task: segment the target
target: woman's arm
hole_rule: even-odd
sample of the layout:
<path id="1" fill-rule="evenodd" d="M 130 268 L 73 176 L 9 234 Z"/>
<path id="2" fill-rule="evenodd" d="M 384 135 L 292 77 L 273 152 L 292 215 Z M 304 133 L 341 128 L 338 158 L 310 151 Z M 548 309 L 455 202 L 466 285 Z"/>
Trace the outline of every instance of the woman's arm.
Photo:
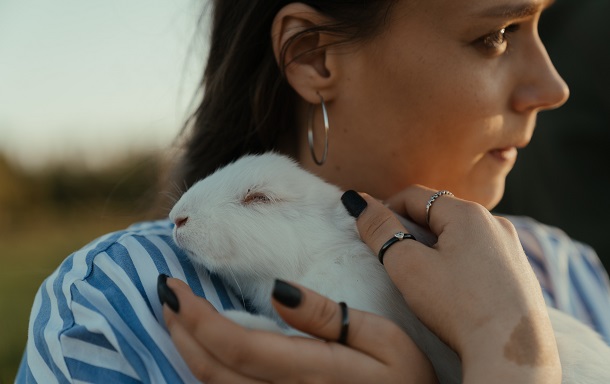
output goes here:
<path id="1" fill-rule="evenodd" d="M 32 310 L 25 353 L 15 383 L 90 382 L 126 383 L 135 382 L 165 382 L 172 383 L 191 382 L 195 380 L 189 369 L 180 357 L 162 321 L 162 308 L 156 292 L 156 280 L 159 273 L 171 273 L 187 281 L 198 295 L 207 295 L 219 309 L 223 307 L 224 288 L 210 280 L 209 274 L 202 272 L 199 276 L 171 240 L 171 223 L 167 221 L 141 223 L 126 230 L 107 235 L 94 241 L 69 257 L 42 285 L 37 294 Z"/>

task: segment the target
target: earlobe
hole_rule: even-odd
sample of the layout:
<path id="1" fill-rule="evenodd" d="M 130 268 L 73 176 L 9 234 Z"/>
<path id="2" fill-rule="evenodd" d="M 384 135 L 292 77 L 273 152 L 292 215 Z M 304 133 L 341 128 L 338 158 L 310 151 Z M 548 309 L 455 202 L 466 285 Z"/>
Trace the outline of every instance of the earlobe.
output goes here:
<path id="1" fill-rule="evenodd" d="M 331 42 L 330 35 L 315 31 L 316 26 L 323 25 L 327 20 L 314 9 L 301 3 L 290 3 L 280 10 L 273 21 L 271 34 L 274 53 L 276 61 L 283 71 L 289 84 L 307 101 L 311 103 L 319 102 L 318 91 L 328 89 L 334 81 L 333 64 L 329 62 L 328 47 Z M 311 29 L 315 29 L 311 32 L 302 33 Z"/>

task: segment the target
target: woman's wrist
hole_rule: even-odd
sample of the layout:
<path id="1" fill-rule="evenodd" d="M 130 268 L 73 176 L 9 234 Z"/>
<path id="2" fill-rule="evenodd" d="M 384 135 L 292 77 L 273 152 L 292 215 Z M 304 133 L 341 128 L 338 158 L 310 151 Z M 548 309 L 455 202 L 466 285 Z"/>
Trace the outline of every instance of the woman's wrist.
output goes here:
<path id="1" fill-rule="evenodd" d="M 536 311 L 526 315 L 505 317 L 501 322 L 491 323 L 483 326 L 471 335 L 469 339 L 460 349 L 464 370 L 464 383 L 553 383 L 561 383 L 561 366 L 554 335 L 546 312 Z"/>

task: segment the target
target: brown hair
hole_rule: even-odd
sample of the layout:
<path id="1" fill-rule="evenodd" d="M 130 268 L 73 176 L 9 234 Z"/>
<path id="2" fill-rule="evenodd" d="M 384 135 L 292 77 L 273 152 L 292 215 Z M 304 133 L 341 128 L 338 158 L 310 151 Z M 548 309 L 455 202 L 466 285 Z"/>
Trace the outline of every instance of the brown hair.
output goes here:
<path id="1" fill-rule="evenodd" d="M 291 2 L 287 0 L 213 0 L 211 36 L 208 60 L 200 86 L 204 92 L 202 101 L 181 133 L 184 145 L 183 153 L 172 176 L 176 185 L 188 187 L 221 167 L 248 153 L 260 153 L 276 149 L 279 135 L 287 130 L 296 130 L 295 111 L 297 96 L 283 76 L 283 70 L 286 64 L 282 58 L 280 68 L 275 61 L 270 33 L 273 20 L 282 7 Z M 395 0 L 304 0 L 300 1 L 316 10 L 335 22 L 304 31 L 294 37 L 287 45 L 306 34 L 321 32 L 340 36 L 343 43 L 370 38 L 380 31 Z"/>

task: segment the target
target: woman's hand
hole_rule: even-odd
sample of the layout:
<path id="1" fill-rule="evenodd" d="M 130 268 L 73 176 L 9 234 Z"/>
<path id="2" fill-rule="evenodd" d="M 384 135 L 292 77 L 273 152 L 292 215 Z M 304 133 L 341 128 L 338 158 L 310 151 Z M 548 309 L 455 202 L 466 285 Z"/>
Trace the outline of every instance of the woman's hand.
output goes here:
<path id="1" fill-rule="evenodd" d="M 430 364 L 404 332 L 392 322 L 376 315 L 349 309 L 350 324 L 346 346 L 333 342 L 341 332 L 342 314 L 338 304 L 306 288 L 277 281 L 274 290 L 274 306 L 287 323 L 305 332 L 331 342 L 299 337 L 292 337 L 264 331 L 246 329 L 232 322 L 217 312 L 208 301 L 194 295 L 186 284 L 176 279 L 159 278 L 159 286 L 162 302 L 170 303 L 178 312 L 173 311 L 169 305 L 164 305 L 163 312 L 171 337 L 191 370 L 198 379 L 207 383 L 277 383 L 300 382 L 355 383 L 435 383 L 436 379 Z"/>
<path id="2" fill-rule="evenodd" d="M 439 240 L 432 248 L 411 240 L 396 241 L 386 252 L 384 261 L 389 274 L 413 310 L 426 324 L 459 353 L 464 366 L 464 382 L 525 383 L 552 383 L 561 381 L 561 369 L 554 337 L 538 283 L 528 263 L 512 226 L 507 220 L 493 216 L 480 205 L 441 195 L 430 209 L 430 228 Z M 374 315 L 350 309 L 351 324 L 346 346 L 335 343 L 244 329 L 218 314 L 206 300 L 195 297 L 187 286 L 173 278 L 167 282 L 174 291 L 183 309 L 175 314 L 165 305 L 164 313 L 172 338 L 189 366 L 198 378 L 207 382 L 291 382 L 296 379 L 333 382 L 431 382 L 435 380 L 429 363 L 404 333 L 389 321 Z M 340 333 L 341 316 L 338 304 L 302 287 L 298 287 L 301 298 L 293 308 L 274 299 L 275 308 L 289 325 L 325 340 L 335 341 Z M 350 213 L 356 217 L 361 237 L 375 253 L 396 233 L 405 230 L 391 211 L 373 198 L 353 192 L 345 193 L 343 200 Z M 407 215 L 421 225 L 425 225 L 426 203 L 434 191 L 421 187 L 411 187 L 388 201 L 390 207 L 400 214 Z"/>
<path id="3" fill-rule="evenodd" d="M 385 253 L 384 264 L 390 276 L 413 310 L 424 323 L 457 351 L 463 361 L 465 380 L 487 378 L 499 383 L 503 377 L 508 382 L 536 382 L 537 377 L 546 383 L 560 380 L 561 373 L 556 344 L 539 284 L 523 251 L 514 228 L 508 220 L 491 215 L 488 210 L 478 204 L 443 195 L 436 199 L 429 209 L 430 229 L 439 239 L 432 248 L 411 240 L 395 242 Z M 390 211 L 370 196 L 363 195 L 364 202 L 358 200 L 361 196 L 352 191 L 345 194 L 343 199 L 351 214 L 356 217 L 361 237 L 374 252 L 378 252 L 385 242 L 404 228 Z M 421 225 L 426 225 L 426 203 L 435 191 L 414 185 L 386 202 L 397 213 L 408 216 Z"/>

